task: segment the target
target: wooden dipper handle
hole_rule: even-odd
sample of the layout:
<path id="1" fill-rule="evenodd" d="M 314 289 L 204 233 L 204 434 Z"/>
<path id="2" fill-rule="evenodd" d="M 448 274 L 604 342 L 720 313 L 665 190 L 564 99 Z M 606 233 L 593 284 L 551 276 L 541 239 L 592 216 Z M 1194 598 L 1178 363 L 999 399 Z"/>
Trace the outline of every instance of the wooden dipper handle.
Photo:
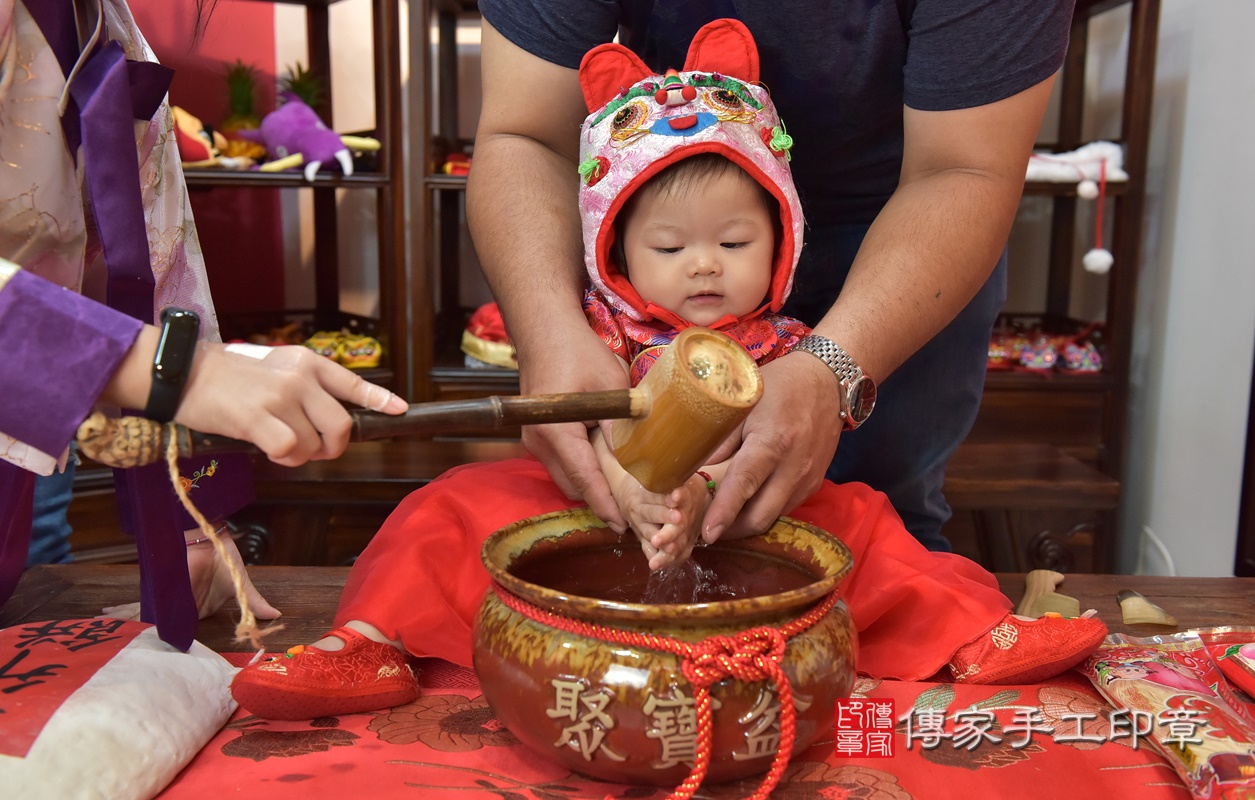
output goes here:
<path id="1" fill-rule="evenodd" d="M 620 464 L 651 492 L 666 493 L 683 483 L 699 469 L 720 443 L 746 418 L 763 393 L 762 379 L 756 363 L 740 344 L 721 332 L 694 327 L 682 331 L 650 370 L 637 388 L 647 390 L 651 406 L 649 413 L 641 418 L 615 420 L 611 430 L 611 446 Z"/>
<path id="2" fill-rule="evenodd" d="M 434 402 L 413 404 L 404 414 L 390 415 L 372 411 L 356 410 L 350 412 L 353 422 L 350 441 L 366 441 L 400 436 L 461 431 L 491 430 L 518 425 L 593 421 L 647 415 L 650 409 L 649 395 L 643 388 L 580 393 L 491 397 L 468 400 Z M 77 439 L 80 447 L 89 458 L 106 465 L 126 468 L 153 463 L 164 458 L 172 430 L 180 456 L 256 450 L 251 443 L 223 436 L 195 431 L 180 425 L 165 425 L 136 417 L 109 418 L 95 411 L 79 428 Z"/>

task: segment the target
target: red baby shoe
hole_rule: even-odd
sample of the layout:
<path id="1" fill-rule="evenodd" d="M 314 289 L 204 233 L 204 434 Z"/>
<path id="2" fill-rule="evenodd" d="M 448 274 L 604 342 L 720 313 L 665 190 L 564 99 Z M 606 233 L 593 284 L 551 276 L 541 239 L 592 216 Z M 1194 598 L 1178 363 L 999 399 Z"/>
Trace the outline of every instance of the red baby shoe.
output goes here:
<path id="1" fill-rule="evenodd" d="M 1037 620 L 1025 620 L 1008 613 L 998 624 L 973 641 L 959 648 L 948 665 L 956 683 L 981 684 L 1033 684 L 1054 676 L 1078 664 L 1098 648 L 1108 631 L 1106 625 L 1095 617 L 1065 618 L 1056 613 L 1050 612 Z"/>
<path id="2" fill-rule="evenodd" d="M 259 717 L 278 720 L 303 720 L 390 708 L 413 701 L 419 693 L 417 680 L 409 664 L 409 655 L 388 644 L 376 642 L 349 628 L 341 627 L 327 634 L 345 640 L 346 646 L 337 652 L 299 645 L 278 656 L 269 656 L 240 670 L 232 682 L 231 693 L 240 706 Z"/>

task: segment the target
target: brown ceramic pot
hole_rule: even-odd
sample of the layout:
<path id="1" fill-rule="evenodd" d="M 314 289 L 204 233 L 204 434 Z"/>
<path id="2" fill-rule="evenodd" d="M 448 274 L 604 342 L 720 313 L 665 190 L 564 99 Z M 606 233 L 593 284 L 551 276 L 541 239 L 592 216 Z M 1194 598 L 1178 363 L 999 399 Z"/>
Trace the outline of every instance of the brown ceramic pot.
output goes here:
<path id="1" fill-rule="evenodd" d="M 649 576 L 645 561 L 633 536 L 619 537 L 588 509 L 577 509 L 522 520 L 493 534 L 483 546 L 483 559 L 494 581 L 475 622 L 474 664 L 483 693 L 500 720 L 526 745 L 580 773 L 614 782 L 677 785 L 689 776 L 694 758 L 694 687 L 685 676 L 681 656 L 635 643 L 613 643 L 562 628 L 588 622 L 636 639 L 653 634 L 692 644 L 765 626 L 778 629 L 798 620 L 827 600 L 853 566 L 845 544 L 813 526 L 781 517 L 765 535 L 699 549 L 695 555 L 723 579 L 726 565 L 736 576 L 737 598 L 679 604 L 645 604 L 644 576 L 634 584 L 632 575 Z M 856 632 L 842 600 L 807 629 L 789 638 L 780 663 L 790 683 L 796 715 L 794 755 L 832 729 L 836 699 L 848 696 L 855 677 Z M 714 702 L 711 756 L 706 782 L 731 780 L 768 771 L 780 740 L 780 707 L 771 681 L 742 682 L 728 677 L 710 687 Z M 503 602 L 499 590 L 562 618 L 560 623 L 538 621 Z M 616 599 L 597 599 L 601 585 L 625 585 Z"/>

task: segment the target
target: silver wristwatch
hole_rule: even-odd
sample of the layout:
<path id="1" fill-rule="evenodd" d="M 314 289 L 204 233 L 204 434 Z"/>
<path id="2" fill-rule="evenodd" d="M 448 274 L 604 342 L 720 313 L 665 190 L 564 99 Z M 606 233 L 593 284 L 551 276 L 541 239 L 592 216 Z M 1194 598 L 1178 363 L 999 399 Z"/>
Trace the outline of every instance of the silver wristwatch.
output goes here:
<path id="1" fill-rule="evenodd" d="M 859 427 L 870 415 L 875 405 L 877 394 L 876 385 L 872 379 L 864 374 L 860 366 L 839 346 L 827 338 L 814 334 L 803 337 L 792 350 L 806 352 L 822 361 L 836 376 L 842 391 L 840 395 L 840 413 L 843 423 L 843 430 L 850 431 Z"/>

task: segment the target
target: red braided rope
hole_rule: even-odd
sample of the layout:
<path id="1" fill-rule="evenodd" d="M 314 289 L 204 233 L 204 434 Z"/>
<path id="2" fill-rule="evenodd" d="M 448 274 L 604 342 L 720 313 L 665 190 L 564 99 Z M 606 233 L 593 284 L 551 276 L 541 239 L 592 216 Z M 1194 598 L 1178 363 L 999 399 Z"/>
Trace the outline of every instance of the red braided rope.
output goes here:
<path id="1" fill-rule="evenodd" d="M 494 586 L 494 590 L 503 604 L 528 618 L 564 631 L 612 643 L 639 646 L 680 656 L 682 673 L 694 688 L 697 732 L 696 759 L 688 777 L 669 795 L 668 800 L 689 800 L 705 779 L 711 758 L 713 728 L 711 686 L 728 676 L 743 681 L 772 680 L 780 703 L 780 740 L 770 768 L 762 782 L 748 800 L 765 800 L 778 784 L 789 762 L 796 736 L 796 715 L 790 681 L 780 665 L 788 639 L 810 628 L 831 610 L 840 597 L 835 590 L 818 605 L 802 616 L 778 628 L 761 626 L 740 632 L 732 636 L 714 635 L 696 644 L 658 635 L 624 630 L 570 619 L 527 602 L 499 586 Z"/>

